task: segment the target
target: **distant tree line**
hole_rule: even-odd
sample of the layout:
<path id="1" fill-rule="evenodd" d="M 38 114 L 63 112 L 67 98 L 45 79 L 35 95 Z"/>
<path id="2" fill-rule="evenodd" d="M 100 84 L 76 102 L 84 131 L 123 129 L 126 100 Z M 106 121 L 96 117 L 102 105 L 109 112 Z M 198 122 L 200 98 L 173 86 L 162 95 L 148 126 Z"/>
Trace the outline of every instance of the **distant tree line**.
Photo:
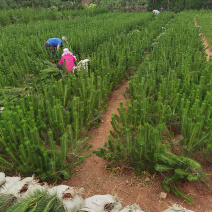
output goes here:
<path id="1" fill-rule="evenodd" d="M 64 9 L 62 8 L 71 9 L 82 8 L 81 0 L 0 0 L 0 9 L 7 9 L 24 8 L 28 8 L 26 7 L 35 8 L 40 7 L 47 8 L 56 7 L 59 9 Z"/>
<path id="2" fill-rule="evenodd" d="M 178 12 L 185 10 L 191 10 L 208 9 L 212 9 L 212 0 L 90 0 L 98 6 L 99 5 L 104 6 L 110 9 L 110 10 L 129 11 L 134 11 L 143 10 L 142 6 L 143 7 L 147 7 L 147 11 L 151 11 L 154 9 L 160 10 L 161 6 L 162 7 L 167 11 L 171 11 Z"/>
<path id="3" fill-rule="evenodd" d="M 125 12 L 138 11 L 146 11 L 147 5 L 147 1 L 145 0 L 91 0 L 90 2 L 97 5 L 97 6 L 101 6 L 106 7 L 111 11 L 120 11 Z"/>
<path id="4" fill-rule="evenodd" d="M 202 8 L 207 9 L 212 9 L 212 0 L 147 0 L 148 4 L 148 10 L 158 9 L 159 11 L 160 7 L 163 7 L 165 10 L 178 12 L 183 10 L 202 9 Z"/>
<path id="5" fill-rule="evenodd" d="M 203 3 L 204 8 L 207 9 L 212 9 L 212 0 L 204 0 Z"/>
<path id="6" fill-rule="evenodd" d="M 162 6 L 165 10 L 178 12 L 184 10 L 197 9 L 201 9 L 203 8 L 208 9 L 212 9 L 212 0 L 90 0 L 91 3 L 95 3 L 98 6 L 104 6 L 108 8 L 113 11 L 116 10 L 122 11 L 126 11 L 143 10 L 142 7 L 146 7 L 150 11 L 154 9 L 160 9 Z M 82 0 L 0 0 L 0 9 L 6 9 L 23 8 L 30 7 L 32 8 L 41 7 L 45 8 L 56 7 L 59 9 L 64 9 L 62 8 L 71 9 L 82 8 Z"/>

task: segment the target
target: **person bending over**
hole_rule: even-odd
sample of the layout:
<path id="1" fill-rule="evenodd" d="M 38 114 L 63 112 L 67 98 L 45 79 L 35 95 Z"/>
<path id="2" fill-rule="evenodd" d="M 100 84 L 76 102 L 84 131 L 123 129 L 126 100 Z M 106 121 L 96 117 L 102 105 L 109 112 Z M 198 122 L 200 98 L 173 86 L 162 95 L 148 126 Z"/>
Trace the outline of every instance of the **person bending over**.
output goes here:
<path id="1" fill-rule="evenodd" d="M 46 41 L 44 45 L 46 49 L 47 49 L 52 52 L 53 60 L 55 56 L 55 51 L 53 47 L 56 47 L 57 48 L 57 52 L 60 56 L 60 52 L 59 50 L 61 46 L 62 48 L 63 44 L 64 43 L 66 42 L 66 38 L 64 37 L 61 38 L 63 39 L 57 38 L 51 38 Z"/>
<path id="2" fill-rule="evenodd" d="M 60 70 L 64 70 L 64 68 L 66 73 L 66 71 L 73 72 L 73 67 L 75 67 L 76 66 L 74 62 L 76 61 L 76 57 L 72 55 L 74 54 L 68 50 L 70 49 L 66 48 L 65 48 L 64 47 L 62 56 L 61 58 L 58 64 L 57 63 L 57 68 Z"/>

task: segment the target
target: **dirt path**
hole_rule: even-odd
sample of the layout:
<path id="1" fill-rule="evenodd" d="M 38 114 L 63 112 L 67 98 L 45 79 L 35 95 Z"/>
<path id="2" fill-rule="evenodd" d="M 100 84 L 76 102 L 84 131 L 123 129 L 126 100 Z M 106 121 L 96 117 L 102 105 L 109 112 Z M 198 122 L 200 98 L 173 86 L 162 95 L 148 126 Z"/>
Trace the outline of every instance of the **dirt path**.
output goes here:
<path id="1" fill-rule="evenodd" d="M 183 191 L 190 195 L 195 201 L 194 205 L 190 205 L 182 199 L 177 197 L 169 193 L 166 199 L 159 198 L 160 192 L 164 192 L 164 189 L 160 186 L 164 176 L 160 174 L 153 176 L 148 176 L 144 174 L 139 178 L 134 175 L 132 171 L 123 170 L 122 168 L 112 169 L 106 169 L 107 162 L 95 155 L 91 157 L 86 159 L 85 162 L 75 169 L 75 174 L 68 180 L 62 183 L 73 187 L 84 188 L 83 199 L 95 195 L 102 195 L 106 194 L 117 195 L 121 200 L 123 206 L 136 203 L 146 212 L 160 212 L 166 209 L 175 203 L 179 204 L 188 209 L 194 210 L 196 212 L 212 212 L 212 190 L 206 189 L 205 185 L 198 183 L 186 182 L 181 185 Z M 104 142 L 108 140 L 109 131 L 113 129 L 110 123 L 112 113 L 118 113 L 117 110 L 121 101 L 126 105 L 126 102 L 123 95 L 128 85 L 128 80 L 126 79 L 121 86 L 112 93 L 109 102 L 109 106 L 106 113 L 102 117 L 102 121 L 99 127 L 90 130 L 87 135 L 93 135 L 93 138 L 88 142 L 93 144 L 93 150 L 103 146 Z M 210 163 L 205 164 L 208 173 L 212 173 L 212 167 Z M 212 179 L 208 182 L 212 187 Z"/>
<path id="2" fill-rule="evenodd" d="M 202 36 L 202 41 L 203 39 L 205 48 L 207 48 L 205 51 L 205 52 L 207 55 L 206 60 L 209 61 L 209 59 L 212 54 L 212 48 L 209 48 L 209 45 L 203 33 L 201 32 L 200 31 L 199 35 Z M 198 26 L 196 19 L 194 17 L 195 26 Z"/>

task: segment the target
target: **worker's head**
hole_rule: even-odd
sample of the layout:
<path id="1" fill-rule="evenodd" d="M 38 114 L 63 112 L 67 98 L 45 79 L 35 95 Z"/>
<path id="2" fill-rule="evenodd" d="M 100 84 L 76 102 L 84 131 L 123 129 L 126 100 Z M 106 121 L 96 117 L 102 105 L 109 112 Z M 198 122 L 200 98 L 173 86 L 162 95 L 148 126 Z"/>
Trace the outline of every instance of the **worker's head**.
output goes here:
<path id="1" fill-rule="evenodd" d="M 68 48 L 64 48 L 63 51 L 63 52 L 62 56 L 69 55 L 73 56 L 73 53 L 69 51 L 69 49 Z"/>
<path id="2" fill-rule="evenodd" d="M 67 39 L 66 38 L 64 35 L 62 38 L 63 43 L 65 43 Z"/>

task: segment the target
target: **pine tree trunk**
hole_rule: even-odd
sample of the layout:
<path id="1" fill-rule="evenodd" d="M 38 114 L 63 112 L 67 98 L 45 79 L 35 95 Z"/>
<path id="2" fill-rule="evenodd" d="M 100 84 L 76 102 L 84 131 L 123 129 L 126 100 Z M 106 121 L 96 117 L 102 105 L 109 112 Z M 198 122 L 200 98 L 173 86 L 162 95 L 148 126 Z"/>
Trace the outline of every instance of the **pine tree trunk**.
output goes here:
<path id="1" fill-rule="evenodd" d="M 170 10 L 169 5 L 169 0 L 167 0 L 167 10 L 169 11 Z"/>
<path id="2" fill-rule="evenodd" d="M 34 1 L 31 2 L 32 10 L 34 10 Z"/>

